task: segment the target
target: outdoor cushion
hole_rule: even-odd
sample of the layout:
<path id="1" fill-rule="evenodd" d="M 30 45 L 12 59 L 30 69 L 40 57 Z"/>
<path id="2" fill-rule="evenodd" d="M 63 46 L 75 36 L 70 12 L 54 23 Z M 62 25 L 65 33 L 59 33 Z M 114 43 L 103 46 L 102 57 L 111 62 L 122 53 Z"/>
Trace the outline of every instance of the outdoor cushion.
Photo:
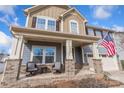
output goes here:
<path id="1" fill-rule="evenodd" d="M 60 70 L 61 68 L 61 62 L 55 62 L 54 67 L 53 69 L 56 70 Z"/>

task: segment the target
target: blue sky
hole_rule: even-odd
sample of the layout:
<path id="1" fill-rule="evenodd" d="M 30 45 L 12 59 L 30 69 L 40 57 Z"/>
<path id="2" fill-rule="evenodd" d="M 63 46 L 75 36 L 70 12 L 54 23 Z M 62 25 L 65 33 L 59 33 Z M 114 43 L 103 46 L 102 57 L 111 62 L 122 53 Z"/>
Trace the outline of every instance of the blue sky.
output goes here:
<path id="1" fill-rule="evenodd" d="M 74 7 L 88 20 L 88 24 L 96 26 L 100 26 L 106 28 L 114 29 L 120 31 L 124 31 L 124 20 L 123 22 L 124 16 L 124 6 L 100 6 L 90 5 L 92 6 L 84 5 L 77 5 L 79 6 L 73 5 L 73 7 Z M 10 31 L 9 32 L 9 27 L 10 25 L 25 26 L 26 16 L 24 14 L 23 10 L 29 7 L 31 7 L 31 5 L 12 6 L 12 5 L 10 6 L 0 6 L 0 52 L 3 51 L 4 51 L 8 53 L 9 53 L 11 49 L 12 35 Z"/>

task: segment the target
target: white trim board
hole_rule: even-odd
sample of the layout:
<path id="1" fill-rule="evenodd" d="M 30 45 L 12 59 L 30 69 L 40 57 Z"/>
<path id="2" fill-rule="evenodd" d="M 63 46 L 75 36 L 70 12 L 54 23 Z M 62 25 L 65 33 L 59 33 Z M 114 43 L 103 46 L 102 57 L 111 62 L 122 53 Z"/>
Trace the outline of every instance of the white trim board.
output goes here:
<path id="1" fill-rule="evenodd" d="M 79 25 L 77 21 L 75 20 L 70 20 L 69 23 L 69 28 L 70 32 L 74 34 L 78 34 L 79 36 Z M 75 33 L 72 32 L 71 26 L 71 22 L 73 22 L 77 24 L 77 32 Z"/>

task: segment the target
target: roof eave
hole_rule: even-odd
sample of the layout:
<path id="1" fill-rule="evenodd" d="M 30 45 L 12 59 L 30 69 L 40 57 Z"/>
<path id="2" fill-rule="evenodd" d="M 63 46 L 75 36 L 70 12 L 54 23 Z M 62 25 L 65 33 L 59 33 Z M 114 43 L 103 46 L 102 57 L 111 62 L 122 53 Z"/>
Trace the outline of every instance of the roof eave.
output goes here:
<path id="1" fill-rule="evenodd" d="M 100 38 L 101 37 L 94 36 L 80 35 L 69 34 L 69 33 L 55 32 L 45 31 L 38 29 L 32 28 L 28 28 L 13 26 L 12 25 L 10 31 L 11 29 L 11 31 L 14 36 L 19 32 L 20 33 L 24 32 L 25 33 L 31 33 L 44 34 L 55 35 L 59 36 L 57 35 L 70 37 L 79 38 L 83 38 L 87 39 L 92 38 L 94 40 L 99 40 Z"/>

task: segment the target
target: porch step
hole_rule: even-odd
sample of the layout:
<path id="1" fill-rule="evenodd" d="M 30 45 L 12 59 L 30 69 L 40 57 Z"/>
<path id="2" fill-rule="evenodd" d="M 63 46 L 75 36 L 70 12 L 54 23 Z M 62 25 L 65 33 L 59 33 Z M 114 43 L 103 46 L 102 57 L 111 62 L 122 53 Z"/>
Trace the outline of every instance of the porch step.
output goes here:
<path id="1" fill-rule="evenodd" d="M 83 65 L 82 70 L 89 70 L 89 66 L 84 66 Z"/>
<path id="2" fill-rule="evenodd" d="M 81 80 L 79 79 L 88 78 L 90 77 L 90 78 L 95 76 L 96 73 L 89 70 L 83 69 L 82 69 L 76 74 L 75 79 Z"/>

